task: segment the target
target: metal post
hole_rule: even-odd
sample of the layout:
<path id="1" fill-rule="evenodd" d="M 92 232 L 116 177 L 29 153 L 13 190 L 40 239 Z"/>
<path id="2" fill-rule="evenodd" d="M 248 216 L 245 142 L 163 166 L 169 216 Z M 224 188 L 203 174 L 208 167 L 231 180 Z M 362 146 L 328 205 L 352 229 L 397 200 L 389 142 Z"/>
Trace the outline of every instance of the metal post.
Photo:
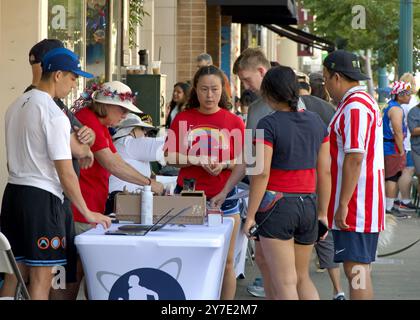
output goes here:
<path id="1" fill-rule="evenodd" d="M 399 76 L 406 72 L 413 72 L 413 8 L 413 0 L 400 0 L 400 20 L 399 43 L 399 63 L 398 72 Z"/>
<path id="2" fill-rule="evenodd" d="M 378 102 L 380 103 L 384 103 L 386 98 L 385 88 L 388 86 L 388 80 L 386 71 L 386 67 L 381 67 L 383 68 L 379 68 L 378 73 L 378 86 L 379 90 L 378 91 L 379 97 Z"/>

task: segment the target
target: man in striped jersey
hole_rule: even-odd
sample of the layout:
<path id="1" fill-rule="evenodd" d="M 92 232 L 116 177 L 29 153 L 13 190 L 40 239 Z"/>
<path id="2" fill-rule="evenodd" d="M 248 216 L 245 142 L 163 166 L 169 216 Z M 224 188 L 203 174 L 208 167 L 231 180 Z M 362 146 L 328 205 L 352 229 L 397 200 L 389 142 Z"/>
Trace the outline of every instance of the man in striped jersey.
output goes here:
<path id="1" fill-rule="evenodd" d="M 385 211 L 383 142 L 382 121 L 377 103 L 358 82 L 369 78 L 360 72 L 360 65 L 357 55 L 341 50 L 337 50 L 329 54 L 324 61 L 324 74 L 326 87 L 331 96 L 338 105 L 337 110 L 329 125 L 332 184 L 331 196 L 328 215 L 329 226 L 333 231 L 335 253 L 334 262 L 343 262 L 344 270 L 350 286 L 350 299 L 373 299 L 373 292 L 370 274 L 370 264 L 375 258 L 379 232 L 384 230 L 384 219 Z"/>

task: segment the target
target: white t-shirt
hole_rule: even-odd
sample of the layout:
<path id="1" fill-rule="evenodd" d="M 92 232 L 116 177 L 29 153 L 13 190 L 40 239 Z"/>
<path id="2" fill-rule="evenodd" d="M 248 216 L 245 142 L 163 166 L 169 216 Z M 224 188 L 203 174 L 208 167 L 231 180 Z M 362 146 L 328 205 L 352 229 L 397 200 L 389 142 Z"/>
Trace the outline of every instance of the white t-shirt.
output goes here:
<path id="1" fill-rule="evenodd" d="M 404 121 L 406 126 L 408 129 L 407 120 L 408 112 L 415 106 L 419 103 L 419 101 L 416 95 L 412 95 L 409 103 L 407 104 L 402 104 L 401 107 L 403 108 L 404 114 Z M 411 145 L 410 140 L 411 134 L 409 130 L 407 129 L 407 135 L 403 142 L 404 148 L 407 152 L 410 151 L 411 151 Z"/>
<path id="2" fill-rule="evenodd" d="M 113 142 L 120 156 L 129 164 L 146 177 L 151 177 L 150 161 L 157 161 L 164 165 L 164 158 L 163 147 L 165 139 L 164 137 L 160 138 L 149 138 L 147 137 L 135 138 L 129 135 Z M 121 180 L 115 176 L 111 175 L 109 179 L 109 193 L 116 191 L 122 191 L 125 185 L 128 191 L 133 192 L 141 186 Z"/>
<path id="3" fill-rule="evenodd" d="M 54 160 L 72 160 L 70 145 L 70 123 L 67 117 L 56 104 L 49 94 L 39 90 L 33 89 L 20 97 L 8 108 L 5 119 L 7 159 L 9 172 L 8 182 L 12 184 L 31 186 L 39 188 L 50 192 L 63 200 L 63 192 L 56 169 L 55 170 Z"/>

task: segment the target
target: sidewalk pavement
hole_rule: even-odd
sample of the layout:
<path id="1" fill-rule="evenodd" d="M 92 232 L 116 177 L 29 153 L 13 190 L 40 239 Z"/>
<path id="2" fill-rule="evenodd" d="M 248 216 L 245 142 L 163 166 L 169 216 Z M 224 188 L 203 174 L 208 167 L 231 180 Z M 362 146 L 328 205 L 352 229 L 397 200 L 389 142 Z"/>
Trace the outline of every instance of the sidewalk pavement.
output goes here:
<path id="1" fill-rule="evenodd" d="M 420 243 L 417 244 L 403 252 L 388 257 L 378 258 L 376 262 L 372 264 L 372 276 L 375 298 L 377 300 L 415 300 L 420 299 Z M 398 219 L 398 224 L 394 230 L 393 239 L 390 245 L 381 251 L 379 255 L 395 251 L 406 246 L 420 238 L 420 219 L 414 213 L 411 219 Z M 238 279 L 236 297 L 237 300 L 259 300 L 260 298 L 253 297 L 248 293 L 246 289 L 249 284 L 253 283 L 255 277 L 260 274 L 255 262 L 253 267 L 248 259 L 246 262 L 245 279 Z M 319 293 L 321 300 L 332 300 L 332 286 L 327 271 L 320 273 L 316 272 L 316 265 L 312 262 L 310 268 L 310 275 Z M 342 285 L 348 299 L 349 298 L 347 281 L 345 278 L 343 268 L 341 273 Z"/>

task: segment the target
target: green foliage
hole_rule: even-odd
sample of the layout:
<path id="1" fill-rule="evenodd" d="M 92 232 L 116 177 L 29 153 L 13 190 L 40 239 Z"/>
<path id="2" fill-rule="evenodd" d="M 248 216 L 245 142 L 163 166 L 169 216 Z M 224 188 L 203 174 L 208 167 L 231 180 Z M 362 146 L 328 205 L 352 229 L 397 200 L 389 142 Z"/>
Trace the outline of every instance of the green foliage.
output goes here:
<path id="1" fill-rule="evenodd" d="M 337 1 L 325 0 L 302 0 L 303 6 L 307 9 L 311 9 L 311 14 L 316 15 L 316 19 L 313 24 L 312 28 L 314 33 L 335 42 L 338 47 L 353 51 L 370 49 L 374 52 L 381 50 L 383 54 L 380 57 L 376 55 L 373 62 L 373 68 L 388 65 L 396 65 L 398 56 L 399 19 L 400 0 L 341 0 Z M 415 53 L 420 47 L 420 5 L 414 1 L 413 6 L 414 43 Z M 352 8 L 357 5 L 362 5 L 366 10 L 366 29 L 352 29 L 352 21 L 356 14 L 352 12 Z M 419 69 L 418 60 L 414 55 L 415 69 Z"/>
<path id="2" fill-rule="evenodd" d="M 144 1 L 142 0 L 129 0 L 129 47 L 132 48 L 137 46 L 137 44 L 135 40 L 136 31 L 136 27 L 138 26 L 142 26 L 143 24 L 143 20 L 144 16 L 150 16 L 149 12 L 144 11 Z"/>

